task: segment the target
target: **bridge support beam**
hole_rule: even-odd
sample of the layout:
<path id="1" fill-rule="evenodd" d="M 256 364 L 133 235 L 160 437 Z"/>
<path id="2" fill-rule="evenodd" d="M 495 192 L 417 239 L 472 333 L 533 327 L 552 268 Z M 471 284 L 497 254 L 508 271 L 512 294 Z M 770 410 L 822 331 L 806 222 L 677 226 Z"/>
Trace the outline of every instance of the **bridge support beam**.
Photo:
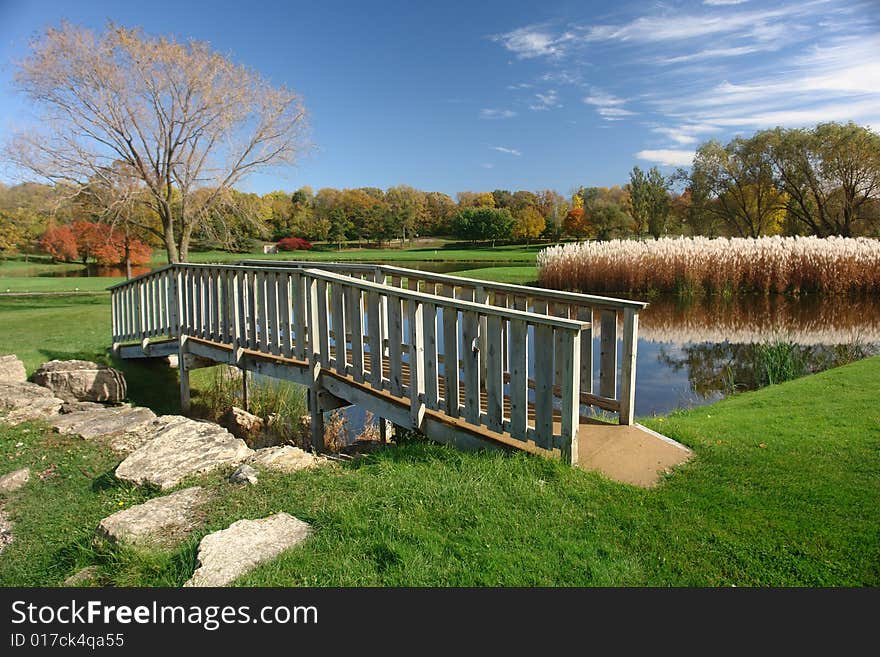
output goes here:
<path id="1" fill-rule="evenodd" d="M 187 357 L 187 348 L 186 339 L 184 336 L 180 341 L 178 352 L 178 368 L 180 387 L 180 404 L 182 413 L 188 413 L 191 407 L 190 386 L 190 377 L 189 372 L 190 368 L 190 364 Z"/>
<path id="2" fill-rule="evenodd" d="M 324 419 L 320 401 L 320 391 L 316 386 L 307 392 L 308 409 L 310 414 L 310 420 L 311 448 L 321 453 L 325 450 L 324 439 Z"/>

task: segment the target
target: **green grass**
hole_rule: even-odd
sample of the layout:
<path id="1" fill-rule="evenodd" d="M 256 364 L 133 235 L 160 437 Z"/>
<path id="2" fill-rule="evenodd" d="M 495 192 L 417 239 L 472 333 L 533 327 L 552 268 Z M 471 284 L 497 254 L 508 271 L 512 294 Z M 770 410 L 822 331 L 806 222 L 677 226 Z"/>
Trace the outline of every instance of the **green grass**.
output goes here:
<path id="1" fill-rule="evenodd" d="M 491 267 L 465 270 L 453 272 L 455 276 L 512 284 L 527 285 L 536 285 L 538 277 L 536 266 L 513 266 L 509 267 Z"/>
<path id="2" fill-rule="evenodd" d="M 33 292 L 104 292 L 108 287 L 124 280 L 124 278 L 106 277 L 42 277 L 36 276 L 20 277 L 0 276 L 0 294 L 10 292 L 14 293 Z"/>
<path id="3" fill-rule="evenodd" d="M 281 259 L 319 261 L 405 262 L 422 261 L 470 261 L 534 263 L 537 253 L 547 245 L 503 245 L 492 248 L 485 246 L 477 246 L 472 248 L 460 247 L 438 239 L 436 245 L 424 246 L 420 245 L 403 249 L 383 248 L 346 248 L 339 251 L 331 247 L 321 247 L 307 251 L 299 251 L 275 254 L 251 253 L 231 253 L 223 251 L 192 251 L 189 258 L 190 262 L 226 262 L 247 259 Z M 164 252 L 158 250 L 154 252 L 153 266 L 160 266 L 166 263 Z"/>
<path id="4" fill-rule="evenodd" d="M 251 572 L 239 585 L 709 585 L 878 586 L 880 577 L 880 395 L 879 358 L 874 358 L 649 422 L 651 426 L 693 447 L 697 457 L 653 490 L 638 489 L 528 455 L 469 454 L 415 440 L 382 451 L 355 463 L 291 475 L 263 473 L 257 486 L 241 488 L 225 482 L 224 472 L 195 480 L 215 493 L 205 524 L 186 544 L 169 553 L 139 553 L 92 545 L 90 532 L 103 516 L 144 496 L 108 475 L 117 460 L 101 446 L 48 433 L 36 425 L 0 429 L 0 460 L 5 471 L 28 465 L 36 476 L 5 504 L 15 524 L 16 540 L 0 557 L 0 585 L 54 585 L 83 565 L 99 565 L 102 583 L 118 585 L 180 585 L 192 572 L 198 538 L 238 519 L 260 517 L 283 510 L 311 523 L 316 533 L 302 546 Z M 51 475 L 42 480 L 35 474 L 49 469 Z"/>

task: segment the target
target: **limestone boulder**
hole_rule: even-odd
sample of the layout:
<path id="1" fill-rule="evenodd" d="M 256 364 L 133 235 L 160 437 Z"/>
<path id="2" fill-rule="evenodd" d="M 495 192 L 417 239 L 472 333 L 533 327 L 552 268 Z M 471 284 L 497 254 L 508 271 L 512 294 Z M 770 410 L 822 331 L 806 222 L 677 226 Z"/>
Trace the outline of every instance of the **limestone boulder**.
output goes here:
<path id="1" fill-rule="evenodd" d="M 252 456 L 253 452 L 244 442 L 216 424 L 182 418 L 178 421 L 166 421 L 166 425 L 155 433 L 152 438 L 130 454 L 116 469 L 115 474 L 121 480 L 138 485 L 150 485 L 165 489 L 171 488 L 188 476 L 205 473 L 220 467 L 238 465 Z"/>
<path id="2" fill-rule="evenodd" d="M 77 435 L 87 440 L 109 436 L 127 432 L 134 432 L 156 420 L 156 415 L 148 408 L 127 406 L 113 407 L 102 407 L 62 414 L 50 422 L 51 426 L 60 433 L 64 434 Z"/>
<path id="3" fill-rule="evenodd" d="M 250 413 L 238 407 L 233 406 L 220 418 L 219 423 L 237 437 L 245 441 L 250 448 L 255 449 L 279 445 L 283 439 L 270 426 L 272 417 L 270 415 L 269 422 L 258 416 Z"/>
<path id="4" fill-rule="evenodd" d="M 6 424 L 14 425 L 31 420 L 43 420 L 53 417 L 59 413 L 63 400 L 53 395 L 52 391 L 33 383 L 25 382 L 0 382 L 0 414 Z"/>
<path id="5" fill-rule="evenodd" d="M 162 497 L 158 497 L 115 513 L 99 522 L 96 532 L 98 536 L 112 542 L 123 543 L 134 546 L 162 548 L 171 547 L 185 539 L 188 534 L 199 525 L 202 519 L 201 509 L 208 499 L 207 493 L 200 487 L 191 487 Z"/>
<path id="6" fill-rule="evenodd" d="M 258 472 L 251 466 L 247 464 L 242 464 L 237 467 L 229 477 L 229 482 L 239 484 L 245 483 L 253 485 L 258 484 Z"/>
<path id="7" fill-rule="evenodd" d="M 316 467 L 330 463 L 328 459 L 292 446 L 279 446 L 256 450 L 249 463 L 285 473 L 292 473 L 304 469 Z"/>
<path id="8" fill-rule="evenodd" d="M 0 382 L 16 383 L 25 382 L 27 379 L 25 368 L 21 360 L 16 356 L 11 354 L 0 356 Z"/>
<path id="9" fill-rule="evenodd" d="M 30 472 L 29 468 L 23 468 L 0 476 L 0 493 L 8 493 L 13 492 L 24 486 L 30 480 Z"/>
<path id="10" fill-rule="evenodd" d="M 120 402 L 126 397 L 127 391 L 124 375 L 118 370 L 89 361 L 77 360 L 54 360 L 43 364 L 31 377 L 32 381 L 53 391 L 56 396 L 68 401 L 86 401 L 108 403 Z"/>
<path id="11" fill-rule="evenodd" d="M 262 519 L 254 520 L 238 520 L 226 529 L 209 534 L 201 540 L 198 550 L 198 566 L 192 577 L 183 586 L 191 587 L 225 586 L 250 571 L 259 564 L 273 559 L 283 552 L 303 542 L 311 533 L 310 525 L 286 513 L 282 512 Z"/>

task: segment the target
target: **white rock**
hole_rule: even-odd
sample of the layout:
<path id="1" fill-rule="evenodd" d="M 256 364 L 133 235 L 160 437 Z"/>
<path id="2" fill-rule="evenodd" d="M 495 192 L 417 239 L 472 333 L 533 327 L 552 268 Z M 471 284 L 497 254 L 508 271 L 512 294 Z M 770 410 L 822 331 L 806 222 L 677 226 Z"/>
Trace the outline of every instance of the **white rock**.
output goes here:
<path id="1" fill-rule="evenodd" d="M 50 390 L 36 384 L 27 382 L 0 382 L 0 412 L 7 411 L 2 420 L 7 424 L 14 425 L 31 420 L 43 420 L 57 415 L 64 401 L 54 396 Z"/>
<path id="2" fill-rule="evenodd" d="M 253 453 L 242 440 L 236 438 L 223 428 L 215 424 L 183 418 L 181 422 L 172 422 L 157 432 L 154 437 L 129 455 L 117 468 L 115 473 L 119 479 L 138 485 L 153 485 L 163 489 L 171 488 L 190 475 L 201 474 L 222 466 L 236 465 L 247 460 Z"/>
<path id="3" fill-rule="evenodd" d="M 317 467 L 329 463 L 329 460 L 324 457 L 318 456 L 293 446 L 280 446 L 256 450 L 249 462 L 253 464 L 286 473 L 292 473 L 303 469 Z"/>
<path id="4" fill-rule="evenodd" d="M 118 433 L 135 431 L 156 419 L 156 415 L 149 408 L 122 406 L 120 407 L 104 407 L 97 409 L 79 411 L 65 414 L 53 419 L 50 423 L 59 433 L 77 435 L 85 439 L 91 439 L 113 435 Z"/>
<path id="5" fill-rule="evenodd" d="M 12 354 L 0 356 L 0 382 L 16 383 L 25 382 L 27 379 L 25 367 L 21 361 L 17 356 Z"/>
<path id="6" fill-rule="evenodd" d="M 0 477 L 0 493 L 8 493 L 17 490 L 25 485 L 29 480 L 30 476 L 30 472 L 29 468 L 23 468 L 18 470 L 8 473 Z"/>
<path id="7" fill-rule="evenodd" d="M 225 529 L 205 536 L 200 543 L 198 551 L 198 567 L 191 578 L 183 586 L 191 587 L 225 586 L 259 565 L 274 558 L 284 551 L 304 541 L 311 533 L 310 525 L 282 512 L 263 519 L 255 520 L 239 520 Z"/>
<path id="8" fill-rule="evenodd" d="M 33 382 L 50 389 L 60 398 L 70 401 L 74 400 L 98 402 L 118 402 L 123 400 L 127 393 L 125 376 L 118 370 L 89 361 L 77 360 L 53 360 L 41 365 L 32 377 Z"/>
<path id="9" fill-rule="evenodd" d="M 162 497 L 158 497 L 115 513 L 100 522 L 96 531 L 97 535 L 111 541 L 149 547 L 167 547 L 179 542 L 197 526 L 201 519 L 200 509 L 207 500 L 207 493 L 200 487 L 191 487 Z"/>
<path id="10" fill-rule="evenodd" d="M 246 464 L 242 464 L 230 475 L 229 480 L 233 483 L 248 483 L 254 485 L 258 483 L 258 473 L 254 468 Z"/>

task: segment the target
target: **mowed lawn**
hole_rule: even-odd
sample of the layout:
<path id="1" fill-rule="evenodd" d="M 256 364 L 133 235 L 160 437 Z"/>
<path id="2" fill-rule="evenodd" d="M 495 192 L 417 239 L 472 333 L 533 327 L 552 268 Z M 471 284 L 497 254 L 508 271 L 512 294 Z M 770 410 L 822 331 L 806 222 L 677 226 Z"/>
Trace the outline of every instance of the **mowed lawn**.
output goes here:
<path id="1" fill-rule="evenodd" d="M 196 546 L 201 536 L 241 518 L 259 518 L 283 510 L 312 524 L 316 532 L 306 543 L 245 576 L 238 584 L 290 586 L 313 585 L 705 585 L 880 586 L 880 357 L 814 375 L 645 423 L 693 448 L 697 456 L 653 490 L 638 489 L 560 464 L 521 454 L 464 453 L 415 439 L 352 463 L 291 475 L 262 473 L 257 487 L 229 485 L 223 472 L 182 483 L 207 485 L 215 496 L 200 530 L 173 552 L 142 553 L 93 543 L 93 530 L 102 517 L 156 494 L 121 484 L 111 474 L 120 459 L 99 444 L 53 434 L 38 424 L 0 429 L 0 472 L 28 465 L 34 474 L 25 488 L 5 499 L 6 511 L 14 523 L 15 540 L 0 556 L 0 585 L 55 585 L 83 566 L 98 565 L 100 584 L 180 586 L 194 570 Z M 19 353 L 30 369 L 49 357 L 106 357 L 109 315 L 107 294 L 66 298 L 0 297 L 0 352 Z M 172 409 L 176 395 L 175 372 L 164 367 L 126 363 L 132 398 Z"/>

